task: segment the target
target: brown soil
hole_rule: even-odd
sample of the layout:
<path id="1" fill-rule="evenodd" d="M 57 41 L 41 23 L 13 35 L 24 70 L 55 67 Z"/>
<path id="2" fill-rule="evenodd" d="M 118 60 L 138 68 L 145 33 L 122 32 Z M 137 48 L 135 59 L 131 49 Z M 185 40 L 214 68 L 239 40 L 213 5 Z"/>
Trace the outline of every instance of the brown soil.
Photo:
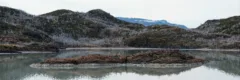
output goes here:
<path id="1" fill-rule="evenodd" d="M 187 54 L 182 54 L 177 50 L 160 50 L 162 51 L 158 51 L 143 53 L 139 53 L 131 55 L 126 56 L 120 55 L 109 55 L 91 54 L 92 55 L 83 56 L 72 58 L 54 58 L 48 59 L 41 63 L 56 64 L 64 64 L 69 63 L 74 64 L 91 63 L 193 63 L 204 62 L 204 60 L 202 59 L 194 58 L 193 56 L 185 55 Z"/>

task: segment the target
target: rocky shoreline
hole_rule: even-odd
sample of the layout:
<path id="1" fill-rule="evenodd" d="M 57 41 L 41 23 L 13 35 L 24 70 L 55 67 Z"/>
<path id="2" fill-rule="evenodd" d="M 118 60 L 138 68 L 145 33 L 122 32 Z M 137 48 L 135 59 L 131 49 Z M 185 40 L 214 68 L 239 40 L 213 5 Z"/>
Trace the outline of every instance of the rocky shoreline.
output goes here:
<path id="1" fill-rule="evenodd" d="M 168 49 L 170 48 L 145 48 L 131 47 L 69 47 L 63 50 L 170 50 Z M 205 48 L 200 48 L 186 49 L 181 49 L 175 48 L 177 49 L 170 49 L 171 50 L 181 50 L 182 52 L 182 50 L 186 51 L 188 50 L 203 51 L 240 51 L 240 49 L 224 49 L 218 48 L 220 49 Z"/>
<path id="2" fill-rule="evenodd" d="M 114 67 L 112 66 L 119 67 L 124 67 L 122 66 L 131 67 L 146 67 L 155 68 L 174 67 L 187 67 L 189 66 L 199 64 L 197 65 L 204 63 L 204 60 L 202 59 L 196 58 L 192 56 L 184 54 L 182 54 L 177 50 L 159 50 L 161 51 L 156 51 L 144 53 L 139 53 L 131 55 L 107 55 L 93 54 L 85 56 L 81 56 L 72 58 L 51 58 L 39 63 L 33 64 L 32 63 L 31 67 L 92 67 Z"/>
<path id="3" fill-rule="evenodd" d="M 8 44 L 4 45 L 0 44 L 0 53 L 17 53 L 32 52 L 58 52 L 60 48 L 54 45 L 49 45 L 45 44 L 47 45 L 42 45 L 34 44 L 26 46 L 21 46 L 12 44 Z"/>

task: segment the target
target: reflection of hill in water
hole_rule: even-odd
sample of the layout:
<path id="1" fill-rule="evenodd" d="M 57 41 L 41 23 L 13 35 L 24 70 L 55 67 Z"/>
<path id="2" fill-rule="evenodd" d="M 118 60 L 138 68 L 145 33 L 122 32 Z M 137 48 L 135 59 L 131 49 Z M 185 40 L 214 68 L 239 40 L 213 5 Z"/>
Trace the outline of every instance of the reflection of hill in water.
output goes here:
<path id="1" fill-rule="evenodd" d="M 220 61 L 222 62 L 218 61 L 213 61 L 215 62 L 211 62 L 207 64 L 206 65 L 206 66 L 212 68 L 216 68 L 225 72 L 228 73 L 236 75 L 240 75 L 240 62 L 238 61 L 233 62 L 231 61 Z"/>
<path id="2" fill-rule="evenodd" d="M 182 51 L 187 54 L 194 55 L 194 56 L 206 59 L 210 61 L 209 63 L 205 64 L 205 66 L 212 68 L 216 68 L 225 72 L 228 73 L 236 75 L 240 75 L 240 52 L 231 52 L 223 51 L 225 52 L 215 51 Z"/>
<path id="3" fill-rule="evenodd" d="M 38 73 L 38 70 L 31 68 L 27 65 L 29 65 L 37 61 L 37 62 L 44 59 L 45 58 L 50 57 L 53 55 L 51 54 L 15 54 L 13 55 L 1 55 L 0 58 L 1 59 L 0 64 L 0 80 L 19 80 L 25 76 L 33 74 Z"/>
<path id="4" fill-rule="evenodd" d="M 85 77 L 98 78 L 102 78 L 107 76 L 108 75 L 112 73 L 124 73 L 122 72 L 133 73 L 140 74 L 145 75 L 143 74 L 152 75 L 156 75 L 158 76 L 163 75 L 178 74 L 185 71 L 192 69 L 190 68 L 175 68 L 169 69 L 171 68 L 167 69 L 168 68 L 160 69 L 144 68 L 131 68 L 123 67 L 119 67 L 117 68 L 106 68 L 90 69 L 80 69 L 64 70 L 58 70 L 60 69 L 55 70 L 51 69 L 53 70 L 43 69 L 43 71 L 44 73 L 57 79 L 68 79 L 74 77 L 80 77 L 78 76 Z"/>
<path id="5" fill-rule="evenodd" d="M 19 54 L 21 55 L 16 55 L 0 56 L 3 61 L 1 62 L 0 63 L 0 80 L 20 80 L 26 77 L 30 76 L 34 74 L 42 74 L 47 75 L 53 77 L 57 79 L 61 79 L 63 80 L 74 77 L 82 77 L 101 78 L 105 77 L 108 75 L 112 73 L 120 73 L 127 72 L 140 74 L 155 75 L 163 75 L 178 74 L 184 71 L 191 69 L 192 68 L 185 68 L 167 69 L 159 69 L 141 68 L 128 68 L 124 67 L 114 68 L 88 69 L 71 69 L 67 70 L 55 69 L 57 70 L 51 69 L 40 69 L 30 68 L 29 65 L 33 63 L 38 62 L 49 57 L 56 56 L 55 54 Z M 8 60 L 3 60 L 3 59 L 7 59 Z"/>
<path id="6" fill-rule="evenodd" d="M 182 72 L 190 70 L 192 68 L 170 69 L 159 69 L 139 68 L 127 68 L 123 67 L 117 68 L 94 69 L 77 69 L 63 70 L 57 69 L 59 70 L 47 69 L 40 69 L 30 68 L 29 65 L 33 63 L 38 62 L 46 58 L 54 56 L 59 56 L 64 57 L 74 56 L 82 54 L 75 51 L 75 55 L 71 55 L 74 54 L 74 53 L 70 52 L 69 56 L 68 53 L 64 54 L 56 54 L 58 55 L 52 54 L 28 54 L 12 55 L 8 55 L 0 56 L 0 80 L 20 80 L 26 77 L 28 77 L 34 74 L 41 74 L 46 75 L 52 77 L 56 79 L 60 79 L 65 80 L 70 78 L 79 77 L 103 78 L 110 74 L 115 73 L 124 73 L 126 72 L 139 74 L 156 75 L 158 76 L 161 75 L 179 74 Z M 208 63 L 204 64 L 206 67 L 213 68 L 223 71 L 227 73 L 236 75 L 240 75 L 240 52 L 227 52 L 207 51 L 183 51 L 184 53 L 196 56 L 197 57 L 204 58 L 211 61 Z M 142 52 L 140 51 L 111 51 L 113 52 L 105 51 L 94 51 L 103 54 L 132 54 L 138 52 Z M 88 53 L 92 53 L 91 51 Z M 86 53 L 87 54 L 87 51 L 85 51 Z"/>

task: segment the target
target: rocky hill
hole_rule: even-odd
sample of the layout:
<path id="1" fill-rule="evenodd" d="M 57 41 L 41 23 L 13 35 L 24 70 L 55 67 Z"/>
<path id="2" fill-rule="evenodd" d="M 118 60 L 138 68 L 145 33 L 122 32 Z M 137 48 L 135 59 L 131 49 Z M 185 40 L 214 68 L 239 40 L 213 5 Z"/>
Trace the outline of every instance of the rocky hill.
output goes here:
<path id="1" fill-rule="evenodd" d="M 130 46 L 139 47 L 152 47 L 171 48 L 233 48 L 231 49 L 235 48 L 239 49 L 240 47 L 239 40 L 240 42 L 240 37 L 239 35 L 233 36 L 222 34 L 216 34 L 204 33 L 200 33 L 196 31 L 192 30 L 187 30 L 179 28 L 167 26 L 150 26 L 152 27 L 148 27 L 148 30 L 142 33 L 140 33 L 134 36 L 130 37 L 126 39 L 125 40 L 126 45 Z"/>
<path id="2" fill-rule="evenodd" d="M 0 7 L 1 20 L 0 21 L 1 28 L 3 28 L 1 32 L 2 38 L 9 38 L 16 39 L 14 44 L 18 45 L 23 46 L 31 44 L 51 44 L 60 43 L 65 46 L 124 46 L 121 40 L 124 36 L 128 36 L 135 33 L 144 28 L 144 26 L 139 24 L 135 24 L 126 22 L 118 19 L 106 12 L 102 10 L 98 9 L 89 11 L 90 12 L 84 13 L 76 12 L 68 10 L 58 10 L 38 16 L 34 16 L 26 13 L 23 11 L 6 7 Z M 12 44 L 6 40 L 1 42 L 1 44 Z M 20 39 L 17 38 L 24 38 L 25 42 L 19 41 L 23 39 Z M 11 33 L 12 36 L 10 36 L 10 31 Z"/>
<path id="3" fill-rule="evenodd" d="M 91 10 L 85 13 L 62 9 L 51 12 L 37 16 L 26 13 L 23 11 L 11 8 L 5 7 L 0 7 L 0 50 L 37 50 L 54 49 L 60 47 L 151 47 L 174 48 L 240 48 L 240 45 L 236 45 L 240 40 L 239 34 L 235 34 L 237 31 L 234 32 L 234 35 L 227 35 L 232 33 L 212 33 L 209 31 L 206 33 L 200 32 L 205 30 L 205 27 L 201 26 L 195 30 L 188 30 L 175 27 L 167 25 L 158 25 L 146 27 L 142 24 L 132 23 L 120 20 L 116 18 L 110 14 L 100 9 Z M 233 25 L 238 27 L 240 27 L 235 24 Z M 234 27 L 234 30 L 239 30 L 237 29 Z"/>
<path id="4" fill-rule="evenodd" d="M 236 35 L 240 35 L 240 16 L 234 16 L 229 18 L 223 19 L 209 20 L 207 21 L 203 24 L 198 27 L 197 30 L 199 30 L 203 32 L 212 33 L 218 33 L 225 34 Z"/>

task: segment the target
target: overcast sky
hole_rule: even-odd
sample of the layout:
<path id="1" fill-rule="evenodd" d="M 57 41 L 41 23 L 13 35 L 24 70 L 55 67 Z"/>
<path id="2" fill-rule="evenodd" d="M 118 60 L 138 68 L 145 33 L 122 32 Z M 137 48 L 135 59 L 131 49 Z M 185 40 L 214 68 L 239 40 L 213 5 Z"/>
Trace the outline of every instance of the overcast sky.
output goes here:
<path id="1" fill-rule="evenodd" d="M 59 9 L 69 9 L 74 11 L 85 12 L 86 12 L 93 9 L 102 9 L 110 13 L 115 16 L 120 17 L 133 17 L 151 19 L 156 20 L 160 20 L 164 19 L 169 21 L 170 22 L 174 23 L 183 24 L 190 28 L 194 28 L 205 22 L 206 20 L 210 19 L 214 19 L 225 18 L 236 15 L 240 15 L 240 0 L 0 0 L 0 5 L 2 6 L 6 6 L 23 10 L 31 14 L 37 15 Z"/>

